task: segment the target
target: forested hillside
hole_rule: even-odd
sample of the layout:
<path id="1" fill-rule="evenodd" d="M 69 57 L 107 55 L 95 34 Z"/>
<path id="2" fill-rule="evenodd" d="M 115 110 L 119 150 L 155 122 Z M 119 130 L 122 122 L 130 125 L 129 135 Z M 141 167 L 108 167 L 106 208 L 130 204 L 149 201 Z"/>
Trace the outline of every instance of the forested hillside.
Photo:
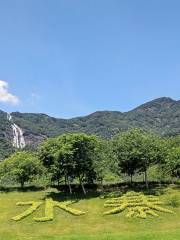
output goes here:
<path id="1" fill-rule="evenodd" d="M 123 113 L 118 111 L 98 111 L 84 117 L 78 117 L 70 119 L 66 119 L 54 118 L 44 114 L 26 113 L 22 113 L 16 112 L 12 113 L 13 122 L 20 126 L 23 131 L 27 148 L 36 146 L 46 138 L 59 135 L 63 133 L 72 132 L 83 132 L 96 134 L 105 138 L 109 138 L 118 132 L 127 130 L 128 128 L 135 127 L 151 130 L 161 135 L 168 136 L 180 134 L 180 101 L 176 101 L 170 98 L 163 97 L 144 104 L 128 112 Z M 0 153 L 2 158 L 12 151 L 12 142 L 13 134 L 10 122 L 7 119 L 7 113 L 0 111 Z"/>

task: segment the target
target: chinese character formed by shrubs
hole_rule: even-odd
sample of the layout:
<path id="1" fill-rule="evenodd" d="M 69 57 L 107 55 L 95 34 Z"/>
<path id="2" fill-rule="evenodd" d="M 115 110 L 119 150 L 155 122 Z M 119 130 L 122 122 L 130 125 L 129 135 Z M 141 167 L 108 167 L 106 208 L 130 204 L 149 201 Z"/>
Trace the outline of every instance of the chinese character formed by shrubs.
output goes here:
<path id="1" fill-rule="evenodd" d="M 23 213 L 16 216 L 12 218 L 12 220 L 19 221 L 24 218 L 28 216 L 37 210 L 42 203 L 42 202 L 29 201 L 27 202 L 19 202 L 15 205 L 20 206 L 30 205 L 30 207 L 25 211 Z"/>
<path id="2" fill-rule="evenodd" d="M 75 202 L 72 201 L 60 202 L 52 200 L 51 198 L 47 199 L 46 198 L 45 205 L 45 215 L 46 216 L 37 218 L 35 217 L 33 218 L 35 221 L 40 222 L 52 221 L 54 217 L 54 207 L 57 207 L 75 216 L 79 216 L 85 214 L 85 212 L 72 208 L 69 206 Z M 20 202 L 16 204 L 18 206 L 31 205 L 29 209 L 15 217 L 12 218 L 12 220 L 19 221 L 33 213 L 33 212 L 37 210 L 37 208 L 43 203 L 41 202 L 30 201 L 28 202 Z"/>
<path id="3" fill-rule="evenodd" d="M 125 217 L 133 217 L 133 216 L 145 219 L 146 218 L 148 214 L 157 217 L 158 215 L 156 212 L 158 211 L 166 213 L 173 213 L 173 212 L 160 206 L 161 204 L 162 206 L 163 202 L 159 201 L 159 198 L 155 196 L 150 195 L 146 196 L 143 193 L 129 192 L 127 193 L 121 197 L 115 198 L 110 199 L 106 201 L 104 207 L 113 207 L 113 209 L 104 213 L 104 215 L 121 213 L 123 211 L 127 209 L 129 211 L 128 212 Z"/>

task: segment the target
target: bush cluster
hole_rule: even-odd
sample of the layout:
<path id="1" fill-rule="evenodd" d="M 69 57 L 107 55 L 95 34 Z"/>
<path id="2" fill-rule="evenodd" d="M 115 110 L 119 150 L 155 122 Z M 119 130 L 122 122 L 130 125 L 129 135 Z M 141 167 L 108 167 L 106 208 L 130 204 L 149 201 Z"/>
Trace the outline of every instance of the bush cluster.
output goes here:
<path id="1" fill-rule="evenodd" d="M 148 195 L 147 196 L 141 193 L 132 192 L 128 192 L 128 193 L 118 198 L 113 198 L 105 202 L 104 207 L 114 207 L 111 210 L 104 213 L 106 215 L 119 213 L 125 210 L 126 208 L 128 211 L 126 217 L 132 217 L 134 216 L 145 219 L 147 216 L 147 214 L 154 216 L 158 216 L 154 210 L 166 213 L 172 213 L 172 211 L 159 206 L 163 204 L 157 197 Z"/>
<path id="2" fill-rule="evenodd" d="M 30 207 L 25 211 L 23 213 L 16 216 L 12 218 L 12 220 L 17 221 L 19 221 L 33 213 L 33 212 L 37 210 L 42 203 L 43 202 L 28 201 L 30 202 L 19 202 L 15 205 L 19 206 L 23 206 L 30 205 Z"/>

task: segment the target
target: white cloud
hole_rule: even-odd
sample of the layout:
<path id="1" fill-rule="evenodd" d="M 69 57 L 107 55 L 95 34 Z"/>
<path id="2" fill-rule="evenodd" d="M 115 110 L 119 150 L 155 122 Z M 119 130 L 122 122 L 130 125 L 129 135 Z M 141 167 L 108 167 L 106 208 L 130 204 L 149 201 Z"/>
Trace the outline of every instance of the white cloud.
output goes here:
<path id="1" fill-rule="evenodd" d="M 9 92 L 8 85 L 8 83 L 6 81 L 2 80 L 0 80 L 0 102 L 14 104 L 12 105 L 17 105 L 20 101 L 18 97 Z"/>

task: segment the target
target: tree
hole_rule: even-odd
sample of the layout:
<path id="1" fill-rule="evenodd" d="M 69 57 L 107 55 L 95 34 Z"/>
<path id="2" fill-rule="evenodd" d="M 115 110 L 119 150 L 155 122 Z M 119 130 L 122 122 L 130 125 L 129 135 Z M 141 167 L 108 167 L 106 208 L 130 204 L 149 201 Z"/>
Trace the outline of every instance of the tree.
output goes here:
<path id="1" fill-rule="evenodd" d="M 131 177 L 131 184 L 132 182 L 133 176 L 138 169 L 139 167 L 139 160 L 141 156 L 141 154 L 138 147 L 142 144 L 141 142 L 141 138 L 139 138 L 139 132 L 136 130 L 132 130 L 127 132 L 119 134 L 114 137 L 112 141 L 112 150 L 114 158 L 117 160 L 117 164 L 116 164 L 118 172 L 117 173 L 119 174 L 124 173 Z"/>
<path id="2" fill-rule="evenodd" d="M 25 183 L 27 182 L 31 182 L 36 176 L 40 175 L 43 171 L 43 167 L 38 158 L 34 155 L 30 153 L 25 151 L 20 151 L 22 152 L 17 152 L 13 154 L 7 159 L 3 161 L 0 165 L 1 173 L 4 177 L 6 177 L 10 178 L 14 180 L 18 183 L 20 183 L 22 188 L 23 188 Z"/>
<path id="3" fill-rule="evenodd" d="M 71 145 L 66 144 L 66 138 L 64 134 L 60 137 L 50 138 L 43 142 L 39 149 L 39 157 L 43 164 L 47 169 L 51 176 L 51 181 L 57 181 L 58 186 L 59 186 L 61 179 L 64 178 L 65 184 L 68 183 L 69 188 L 71 193 L 72 192 L 70 182 L 70 176 L 72 176 L 73 172 L 71 158 L 70 159 L 71 153 Z"/>
<path id="4" fill-rule="evenodd" d="M 153 133 L 143 131 L 145 132 L 141 132 L 139 137 L 143 138 L 142 139 L 142 144 L 140 147 L 141 155 L 139 167 L 139 172 L 144 172 L 146 187 L 148 187 L 148 176 L 147 172 L 148 168 L 155 164 L 161 164 L 163 163 L 166 156 L 168 147 L 167 146 L 166 140 L 158 136 Z"/>
<path id="5" fill-rule="evenodd" d="M 180 147 L 174 147 L 170 149 L 167 155 L 165 163 L 165 170 L 169 172 L 172 177 L 175 177 L 179 178 L 180 176 Z"/>
<path id="6" fill-rule="evenodd" d="M 63 141 L 63 142 L 60 149 L 56 152 L 55 157 L 54 164 L 52 165 L 53 173 L 53 177 L 56 178 L 56 177 L 59 179 L 64 176 L 65 184 L 69 184 L 68 185 L 70 193 L 72 193 L 71 182 L 75 177 L 75 166 L 73 160 L 73 152 L 72 145 L 67 142 L 66 143 Z"/>
<path id="7" fill-rule="evenodd" d="M 164 148 L 163 141 L 157 136 L 149 132 L 139 129 L 132 129 L 124 133 L 120 134 L 114 137 L 113 142 L 113 152 L 118 162 L 118 169 L 123 173 L 128 174 L 131 178 L 131 183 L 133 175 L 137 172 L 144 172 L 145 179 L 146 185 L 148 188 L 148 183 L 147 170 L 151 165 L 161 161 L 164 156 Z"/>
<path id="8" fill-rule="evenodd" d="M 73 148 L 73 155 L 74 169 L 75 175 L 79 181 L 80 184 L 85 195 L 86 191 L 84 186 L 84 182 L 92 182 L 96 179 L 96 175 L 95 162 L 97 163 L 98 160 L 102 160 L 98 158 L 99 154 L 98 150 L 99 140 L 96 136 L 83 134 L 73 134 L 68 136 Z"/>
<path id="9" fill-rule="evenodd" d="M 52 179 L 60 180 L 63 177 L 68 184 L 70 192 L 72 192 L 70 182 L 76 178 L 79 182 L 82 188 L 84 193 L 87 193 L 84 186 L 84 182 L 93 182 L 101 172 L 100 169 L 101 154 L 102 147 L 101 140 L 97 137 L 93 135 L 89 135 L 81 133 L 75 133 L 73 134 L 64 134 L 58 137 L 51 139 L 49 139 L 43 143 L 39 151 L 39 155 L 45 166 L 47 166 L 52 175 Z"/>

